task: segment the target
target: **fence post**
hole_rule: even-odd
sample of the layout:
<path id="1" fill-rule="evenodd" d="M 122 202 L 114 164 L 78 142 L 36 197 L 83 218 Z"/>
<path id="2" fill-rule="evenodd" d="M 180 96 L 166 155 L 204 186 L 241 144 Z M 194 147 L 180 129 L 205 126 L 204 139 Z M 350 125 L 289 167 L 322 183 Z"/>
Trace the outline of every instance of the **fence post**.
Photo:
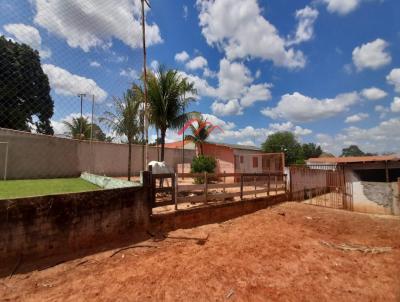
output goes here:
<path id="1" fill-rule="evenodd" d="M 243 174 L 240 174 L 240 199 L 243 200 Z"/>
<path id="2" fill-rule="evenodd" d="M 147 190 L 148 194 L 148 203 L 150 210 L 155 206 L 155 193 L 154 195 L 155 189 L 153 183 L 152 171 L 141 171 L 140 174 L 140 181 L 144 189 L 145 188 Z"/>
<path id="3" fill-rule="evenodd" d="M 267 190 L 268 188 L 267 195 L 268 197 L 270 194 L 270 173 L 268 173 L 268 183 Z"/>
<path id="4" fill-rule="evenodd" d="M 254 191 L 258 190 L 257 189 L 256 181 L 256 177 L 255 175 L 253 179 L 254 183 Z M 255 199 L 257 197 L 257 193 L 255 192 L 254 196 L 255 194 Z"/>
<path id="5" fill-rule="evenodd" d="M 174 174 L 173 183 L 174 188 L 173 191 L 173 197 L 175 206 L 175 210 L 178 210 L 178 173 L 176 173 Z"/>
<path id="6" fill-rule="evenodd" d="M 208 179 L 207 172 L 204 172 L 204 191 L 205 201 L 203 202 L 207 203 L 208 201 Z"/>
<path id="7" fill-rule="evenodd" d="M 275 195 L 279 194 L 278 193 L 278 179 L 276 175 L 274 176 L 275 186 Z"/>

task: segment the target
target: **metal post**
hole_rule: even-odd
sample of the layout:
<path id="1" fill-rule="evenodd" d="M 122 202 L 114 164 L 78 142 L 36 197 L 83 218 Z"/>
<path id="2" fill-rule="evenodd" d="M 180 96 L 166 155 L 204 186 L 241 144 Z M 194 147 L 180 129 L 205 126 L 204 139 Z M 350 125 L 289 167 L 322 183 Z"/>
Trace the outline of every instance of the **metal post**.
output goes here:
<path id="1" fill-rule="evenodd" d="M 149 161 L 148 160 L 148 118 L 147 113 L 148 101 L 147 80 L 147 70 L 146 55 L 147 57 L 146 50 L 145 29 L 145 20 L 144 5 L 144 1 L 150 8 L 150 6 L 147 0 L 141 0 L 142 26 L 142 32 L 143 54 L 143 62 L 144 84 L 144 96 L 145 100 L 144 105 L 144 121 L 145 143 L 145 155 L 143 159 L 145 167 Z"/>
<path id="2" fill-rule="evenodd" d="M 205 203 L 209 202 L 208 201 L 208 177 L 207 172 L 204 172 L 204 189 Z"/>
<path id="3" fill-rule="evenodd" d="M 93 172 L 94 164 L 93 147 L 92 143 L 93 139 L 93 133 L 94 115 L 94 106 L 95 96 L 93 93 L 92 98 L 92 104 L 91 121 L 91 128 L 90 141 L 90 145 L 91 163 L 92 163 L 90 168 L 90 172 Z"/>
<path id="4" fill-rule="evenodd" d="M 243 200 L 243 174 L 240 174 L 240 199 Z"/>
<path id="5" fill-rule="evenodd" d="M 79 96 L 77 97 L 80 97 L 80 126 L 79 139 L 82 139 L 82 126 L 83 110 L 83 98 L 86 97 L 86 94 L 82 93 L 77 95 Z"/>
<path id="6" fill-rule="evenodd" d="M 3 179 L 6 180 L 7 180 L 7 174 L 8 158 L 8 144 L 10 143 L 6 142 L 0 142 L 0 144 L 4 144 L 6 147 L 5 154 L 4 171 L 4 175 Z"/>
<path id="7" fill-rule="evenodd" d="M 174 195 L 173 198 L 174 198 L 175 210 L 178 210 L 178 173 L 175 173 L 174 176 L 173 182 L 174 188 L 174 193 L 173 191 Z"/>

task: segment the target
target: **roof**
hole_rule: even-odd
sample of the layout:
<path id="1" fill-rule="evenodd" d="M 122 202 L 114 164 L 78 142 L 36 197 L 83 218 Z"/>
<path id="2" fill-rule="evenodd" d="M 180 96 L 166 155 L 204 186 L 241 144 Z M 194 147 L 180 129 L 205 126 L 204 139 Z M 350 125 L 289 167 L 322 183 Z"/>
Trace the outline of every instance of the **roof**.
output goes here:
<path id="1" fill-rule="evenodd" d="M 335 164 L 356 163 L 372 162 L 393 161 L 400 161 L 400 155 L 384 155 L 382 156 L 365 156 L 343 157 L 327 157 L 311 158 L 307 160 L 308 165 L 309 164 Z"/>
<path id="2" fill-rule="evenodd" d="M 223 143 L 211 142 L 206 142 L 206 144 L 210 144 L 214 145 L 221 146 L 233 149 L 247 150 L 254 151 L 261 151 L 261 149 L 253 146 L 244 145 L 232 144 Z M 167 148 L 174 148 L 181 149 L 182 147 L 182 141 L 175 141 L 177 142 L 166 143 L 165 146 Z M 194 150 L 194 145 L 191 141 L 186 141 L 185 144 L 185 149 L 188 149 L 193 148 Z"/>

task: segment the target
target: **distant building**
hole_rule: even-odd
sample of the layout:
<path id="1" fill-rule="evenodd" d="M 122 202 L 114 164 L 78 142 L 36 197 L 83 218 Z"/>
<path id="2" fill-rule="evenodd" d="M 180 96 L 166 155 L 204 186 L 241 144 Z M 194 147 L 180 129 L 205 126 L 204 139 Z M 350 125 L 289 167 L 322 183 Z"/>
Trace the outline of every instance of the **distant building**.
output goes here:
<path id="1" fill-rule="evenodd" d="M 217 173 L 266 173 L 279 172 L 283 173 L 285 165 L 284 158 L 284 153 L 266 153 L 257 147 L 231 144 L 207 142 L 203 144 L 204 155 L 216 157 L 217 163 Z M 164 147 L 169 148 L 182 149 L 182 141 L 168 143 L 166 143 Z M 195 145 L 191 142 L 185 142 L 185 149 L 190 150 L 195 150 Z"/>
<path id="2" fill-rule="evenodd" d="M 339 157 L 330 157 L 310 158 L 307 162 L 307 166 L 317 169 L 333 169 L 340 168 L 344 169 L 345 181 L 351 184 L 353 196 L 353 205 L 355 211 L 376 213 L 383 214 L 391 214 L 400 215 L 400 211 L 399 188 L 400 184 L 399 180 L 400 176 L 400 155 L 386 155 L 384 156 Z"/>

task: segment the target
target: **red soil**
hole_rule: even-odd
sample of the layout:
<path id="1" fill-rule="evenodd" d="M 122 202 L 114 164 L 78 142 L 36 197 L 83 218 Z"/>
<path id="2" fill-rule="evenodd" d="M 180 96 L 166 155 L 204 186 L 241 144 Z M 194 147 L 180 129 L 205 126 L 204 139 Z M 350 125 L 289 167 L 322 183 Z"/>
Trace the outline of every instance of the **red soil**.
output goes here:
<path id="1" fill-rule="evenodd" d="M 152 246 L 124 250 L 111 257 L 115 250 L 101 253 L 72 261 L 47 269 L 0 279 L 0 300 L 7 301 L 224 301 L 400 301 L 400 219 L 392 217 L 382 217 L 291 203 L 281 205 L 222 223 L 203 226 L 186 230 L 179 230 L 165 234 L 162 240 L 151 240 L 137 244 Z M 373 247 L 392 247 L 391 251 L 378 254 L 364 253 L 357 251 L 345 251 L 321 244 L 321 240 L 331 244 L 350 243 Z"/>

